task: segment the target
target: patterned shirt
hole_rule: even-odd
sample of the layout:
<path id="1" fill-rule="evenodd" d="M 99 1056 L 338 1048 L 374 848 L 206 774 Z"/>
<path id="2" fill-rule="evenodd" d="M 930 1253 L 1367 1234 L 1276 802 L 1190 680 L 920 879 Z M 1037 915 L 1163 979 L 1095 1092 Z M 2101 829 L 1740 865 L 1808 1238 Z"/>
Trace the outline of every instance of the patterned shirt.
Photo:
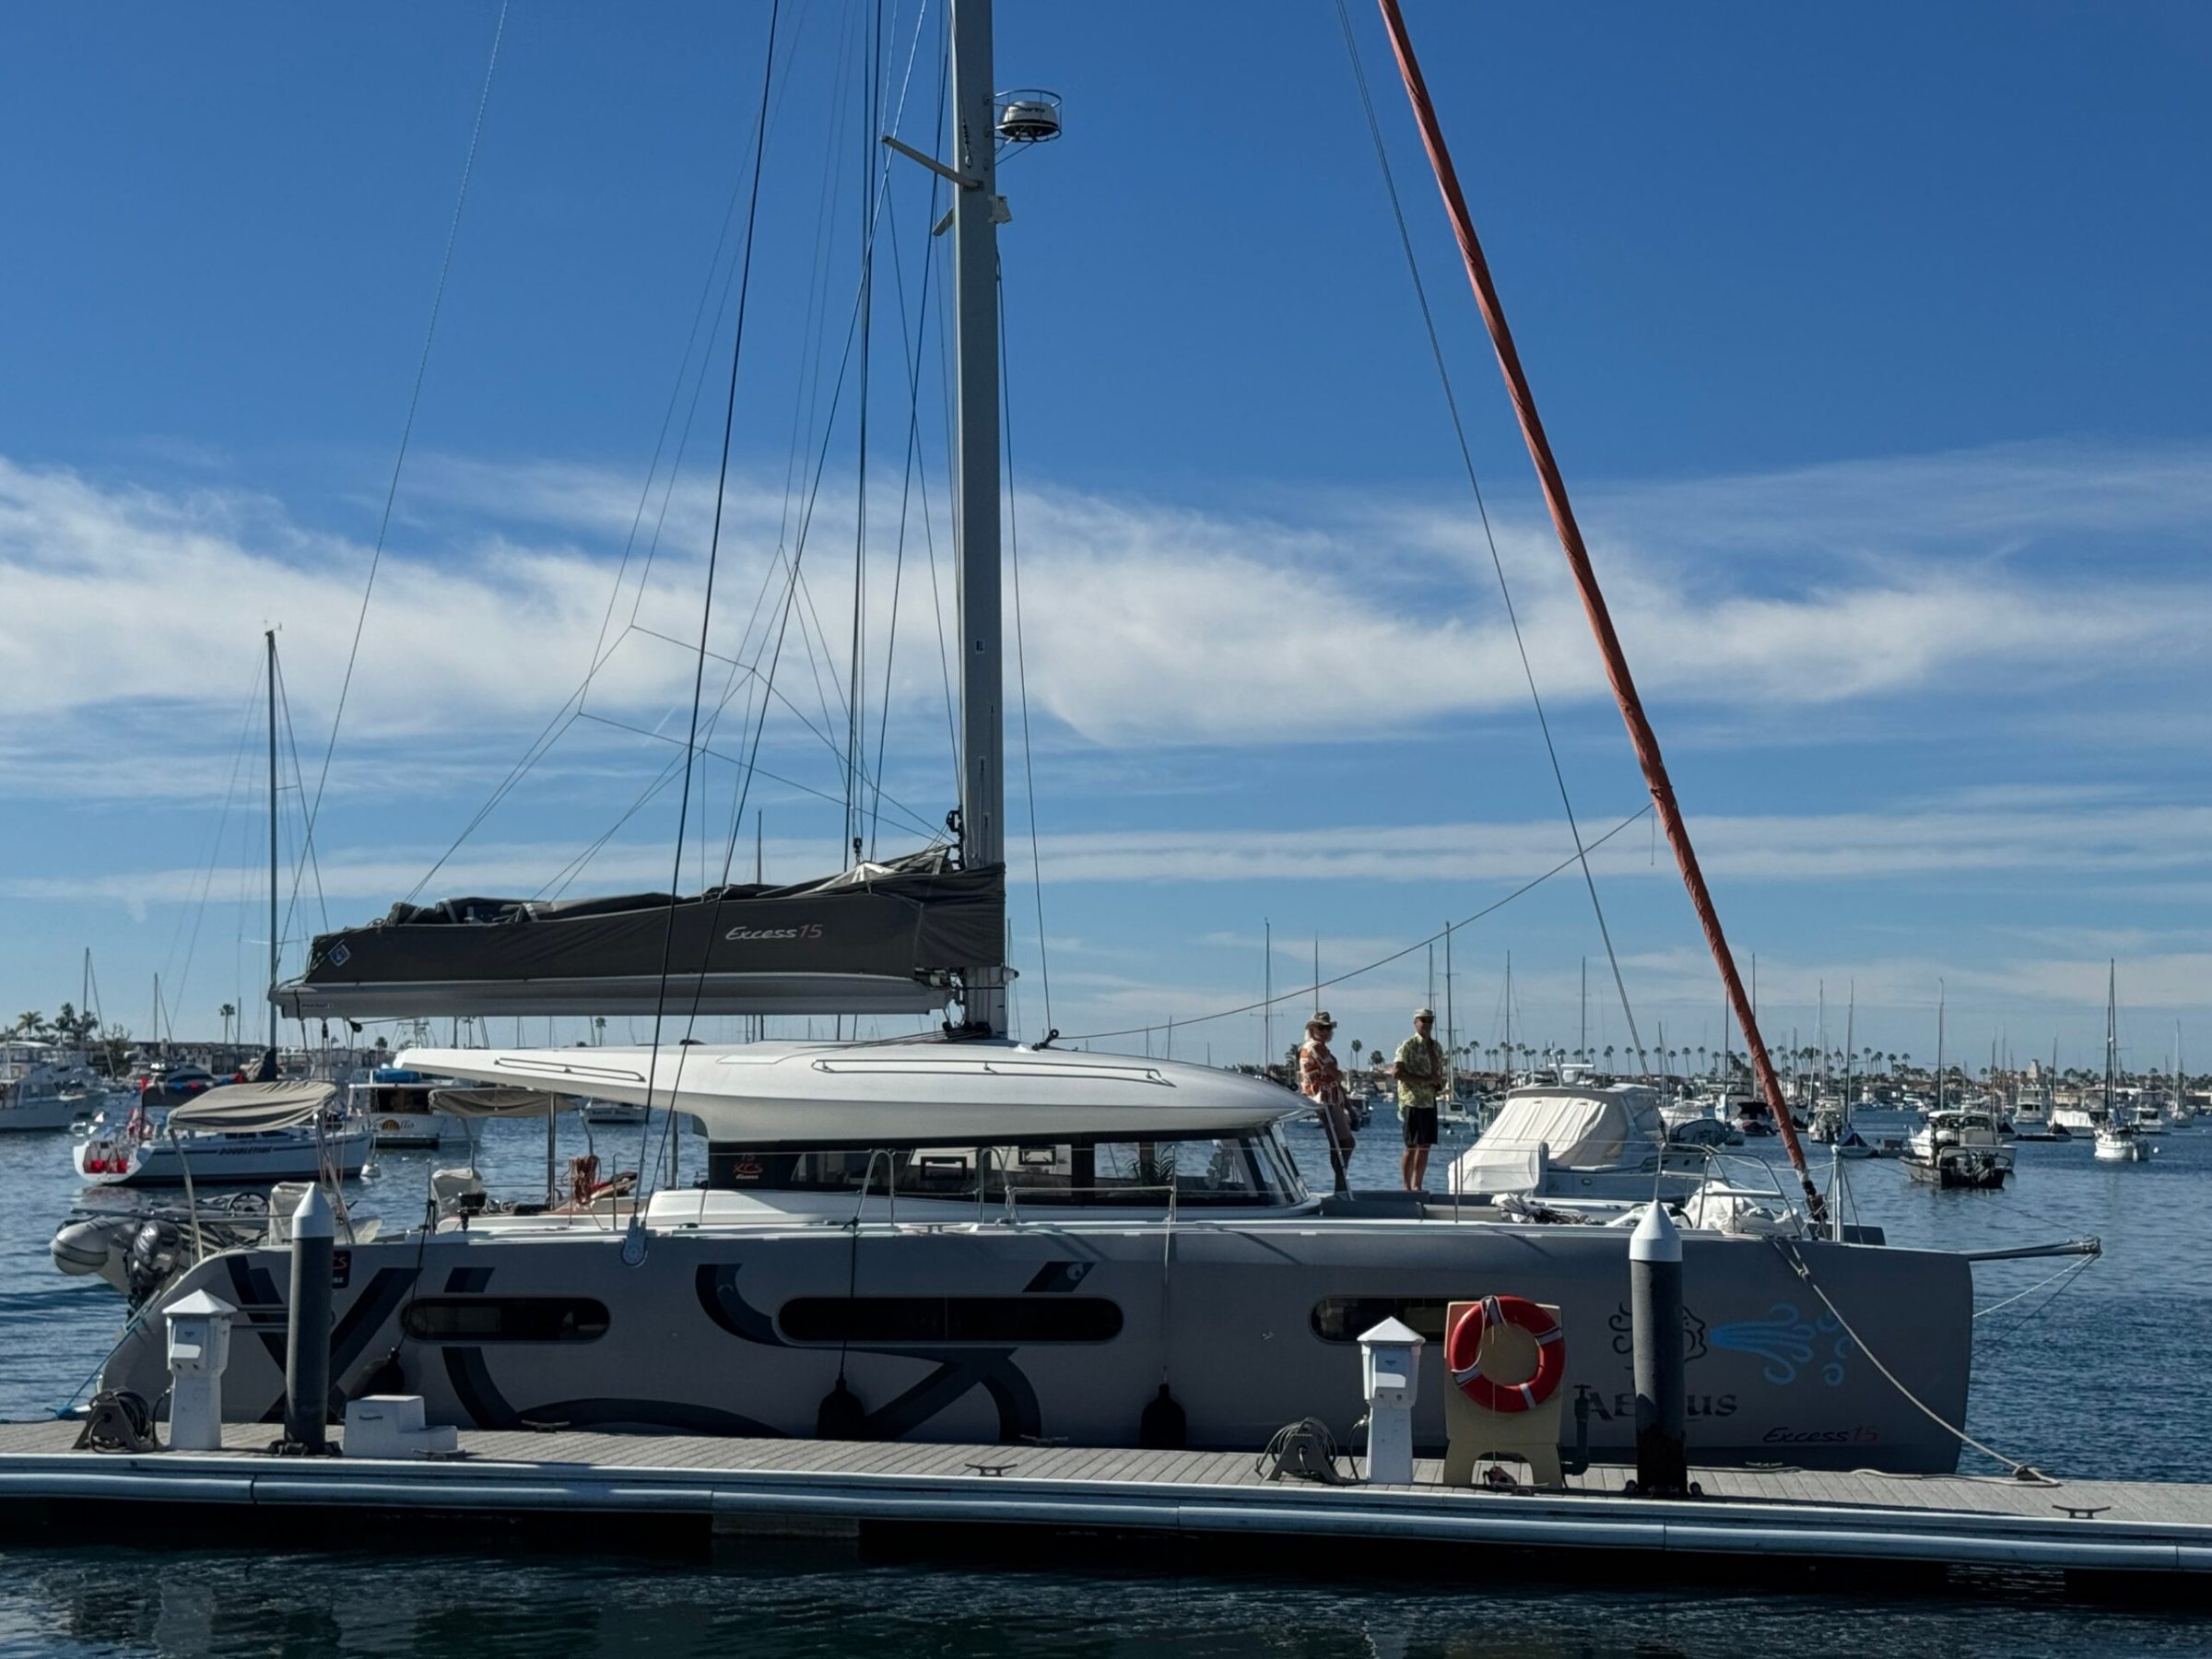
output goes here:
<path id="1" fill-rule="evenodd" d="M 1407 1038 L 1397 1051 L 1395 1065 L 1398 1101 L 1401 1111 L 1410 1108 L 1436 1108 L 1445 1080 L 1443 1056 L 1441 1045 L 1433 1039 L 1417 1035 Z"/>
<path id="2" fill-rule="evenodd" d="M 1310 1038 L 1300 1049 L 1300 1092 L 1324 1107 L 1341 1107 L 1348 1104 L 1340 1066 L 1324 1041 Z"/>

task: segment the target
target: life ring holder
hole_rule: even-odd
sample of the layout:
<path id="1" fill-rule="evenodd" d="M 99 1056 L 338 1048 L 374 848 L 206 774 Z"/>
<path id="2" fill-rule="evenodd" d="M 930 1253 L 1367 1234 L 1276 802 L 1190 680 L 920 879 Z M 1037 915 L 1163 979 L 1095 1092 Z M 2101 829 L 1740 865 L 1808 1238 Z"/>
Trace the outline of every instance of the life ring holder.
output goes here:
<path id="1" fill-rule="evenodd" d="M 1530 1410 L 1551 1397 L 1565 1378 L 1566 1358 L 1562 1329 L 1550 1312 L 1533 1301 L 1513 1295 L 1491 1295 L 1471 1305 L 1446 1335 L 1444 1359 L 1453 1381 L 1472 1403 L 1492 1412 L 1513 1413 Z M 1537 1347 L 1536 1371 L 1520 1382 L 1501 1382 L 1483 1374 L 1478 1360 L 1483 1337 L 1494 1322 L 1511 1325 L 1532 1336 Z"/>

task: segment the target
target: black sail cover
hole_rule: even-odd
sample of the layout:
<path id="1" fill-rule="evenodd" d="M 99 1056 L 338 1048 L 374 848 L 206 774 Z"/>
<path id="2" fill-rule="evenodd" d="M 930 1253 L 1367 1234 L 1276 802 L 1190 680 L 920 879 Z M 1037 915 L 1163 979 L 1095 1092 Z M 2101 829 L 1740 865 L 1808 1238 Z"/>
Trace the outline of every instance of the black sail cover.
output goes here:
<path id="1" fill-rule="evenodd" d="M 661 1001 L 665 968 L 668 1013 L 922 1013 L 947 1006 L 956 971 L 1004 965 L 1005 866 L 957 869 L 944 848 L 794 886 L 733 885 L 675 900 L 665 893 L 556 901 L 470 898 L 421 906 L 399 903 L 381 922 L 317 936 L 303 977 L 275 987 L 271 996 L 287 1017 L 374 1018 L 458 1016 L 653 1013 Z"/>

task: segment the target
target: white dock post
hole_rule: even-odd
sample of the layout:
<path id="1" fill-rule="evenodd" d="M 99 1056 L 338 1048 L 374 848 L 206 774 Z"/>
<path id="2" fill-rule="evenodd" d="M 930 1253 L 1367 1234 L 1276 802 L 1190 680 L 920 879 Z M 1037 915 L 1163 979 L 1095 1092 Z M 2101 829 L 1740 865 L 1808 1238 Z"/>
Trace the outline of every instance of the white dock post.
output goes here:
<path id="1" fill-rule="evenodd" d="M 167 1357 L 171 1376 L 170 1446 L 178 1451 L 218 1451 L 222 1449 L 221 1377 L 227 1367 L 231 1320 L 238 1309 L 203 1289 L 163 1309 L 168 1327 Z"/>
<path id="2" fill-rule="evenodd" d="M 1411 1420 L 1418 1391 L 1418 1361 L 1426 1339 L 1394 1317 L 1373 1326 L 1359 1337 L 1363 1356 L 1363 1387 L 1369 1406 L 1368 1426 L 1367 1479 L 1371 1484 L 1412 1485 L 1414 1474 Z"/>

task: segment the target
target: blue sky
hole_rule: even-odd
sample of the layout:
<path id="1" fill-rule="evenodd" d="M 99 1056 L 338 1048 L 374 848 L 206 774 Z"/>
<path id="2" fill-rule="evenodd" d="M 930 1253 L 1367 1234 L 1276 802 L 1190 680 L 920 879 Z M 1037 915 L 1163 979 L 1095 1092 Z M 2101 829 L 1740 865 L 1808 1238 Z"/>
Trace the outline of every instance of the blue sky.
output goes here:
<path id="1" fill-rule="evenodd" d="M 1939 979 L 1956 1041 L 2088 1062 L 2116 955 L 2131 1052 L 2212 1053 L 2212 800 L 2206 798 L 2212 327 L 2201 302 L 2212 22 L 2200 6 L 1490 8 L 1415 1 L 1418 41 L 1523 350 L 1738 949 L 1760 959 L 1761 1005 L 1777 1042 L 1856 987 L 1860 1041 L 1927 1057 Z M 1274 931 L 1278 987 L 1310 977 L 1314 937 L 1325 976 L 1473 914 L 1570 850 L 1330 5 L 1000 5 L 999 79 L 1066 99 L 1067 136 L 1012 162 L 1002 241 L 1052 1024 L 1074 1033 L 1179 1020 L 1251 1000 Z M 90 947 L 110 1016 L 143 1031 L 162 972 L 181 1030 L 211 1030 L 221 1000 L 253 1000 L 259 630 L 280 629 L 306 792 L 313 794 L 421 344 L 499 8 L 399 6 L 359 15 L 54 8 L 17 18 L 18 48 L 0 65 L 9 252 L 0 263 L 0 1005 L 52 1009 Z M 647 488 L 663 418 L 722 371 L 730 320 L 719 237 L 748 173 L 765 6 L 656 7 L 641 15 L 516 1 L 507 20 L 443 311 L 316 837 L 322 895 L 286 930 L 295 964 L 306 933 L 368 918 L 416 888 L 592 661 L 605 618 L 617 618 L 592 706 L 425 890 L 538 889 L 620 818 L 673 752 L 697 625 L 718 409 L 705 394 L 641 583 L 634 556 L 617 588 L 640 500 L 650 530 L 668 468 Z M 741 655 L 778 540 L 793 544 L 794 480 L 824 460 L 806 555 L 810 616 L 778 688 L 841 735 L 855 528 L 857 369 L 828 416 L 859 270 L 865 11 L 788 0 L 742 378 L 715 649 Z M 1601 830 L 1634 812 L 1641 789 L 1547 529 L 1373 16 L 1353 18 L 1576 810 Z M 866 549 L 871 719 L 888 707 L 887 787 L 922 822 L 950 803 L 936 626 L 912 511 L 893 671 L 884 691 L 907 398 L 931 206 L 918 170 L 893 167 L 877 244 Z M 1647 829 L 1626 830 L 1596 862 L 1600 889 L 1646 1042 L 1717 1040 L 1719 995 L 1680 890 Z M 1580 965 L 1602 947 L 1579 884 L 1555 880 L 1459 935 L 1452 988 L 1469 1038 L 1495 1040 L 1506 951 L 1515 961 L 1516 1024 L 1572 1042 Z M 758 782 L 771 875 L 796 878 L 835 857 L 831 747 L 784 708 L 768 724 Z M 935 102 L 935 0 L 885 6 L 885 81 L 926 144 Z M 573 880 L 571 892 L 666 881 L 674 803 L 654 797 Z M 1423 954 L 1325 993 L 1347 1035 L 1380 1041 L 1430 993 Z M 1014 781 L 1021 1020 L 1045 1023 L 1019 775 Z M 921 453 L 943 558 L 943 407 L 934 328 L 922 336 Z M 1247 1017 L 1179 1030 L 1177 1052 L 1248 1058 L 1260 1044 Z M 704 792 L 719 844 L 738 771 L 710 761 Z M 1594 988 L 1593 1041 L 1621 1042 L 1618 1003 Z"/>

